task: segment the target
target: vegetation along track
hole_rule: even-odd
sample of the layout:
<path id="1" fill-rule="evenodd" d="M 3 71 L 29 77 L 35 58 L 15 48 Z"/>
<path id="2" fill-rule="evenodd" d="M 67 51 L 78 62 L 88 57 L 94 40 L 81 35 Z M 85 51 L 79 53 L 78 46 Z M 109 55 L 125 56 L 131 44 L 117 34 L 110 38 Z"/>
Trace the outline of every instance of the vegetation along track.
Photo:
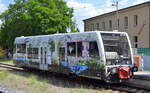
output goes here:
<path id="1" fill-rule="evenodd" d="M 1 63 L 0 62 L 0 67 L 9 69 L 13 70 L 22 71 L 25 73 L 29 73 L 36 74 L 38 77 L 45 78 L 49 79 L 51 75 L 52 76 L 56 78 L 56 79 L 60 79 L 64 81 L 67 81 L 80 84 L 80 85 L 84 85 L 86 87 L 90 87 L 90 86 L 94 89 L 99 88 L 110 89 L 112 90 L 121 92 L 126 93 L 150 93 L 150 90 L 145 89 L 141 88 L 134 87 L 130 87 L 126 85 L 120 84 L 109 84 L 105 82 L 100 80 L 82 77 L 77 76 L 73 75 L 66 75 L 58 73 L 51 72 L 39 71 L 31 69 L 27 70 L 23 70 L 23 69 L 11 64 Z M 42 77 L 41 75 L 42 73 Z"/>

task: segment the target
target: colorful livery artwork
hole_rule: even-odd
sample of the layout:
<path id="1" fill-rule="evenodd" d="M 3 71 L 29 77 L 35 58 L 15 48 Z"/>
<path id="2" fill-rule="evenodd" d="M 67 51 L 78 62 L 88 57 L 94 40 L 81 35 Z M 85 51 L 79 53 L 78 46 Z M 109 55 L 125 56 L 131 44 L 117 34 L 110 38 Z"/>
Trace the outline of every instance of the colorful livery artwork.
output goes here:
<path id="1" fill-rule="evenodd" d="M 17 37 L 14 42 L 15 51 L 13 56 L 14 60 L 14 63 L 19 66 L 25 68 L 32 68 L 49 71 L 57 72 L 67 74 L 74 74 L 87 77 L 101 79 L 106 81 L 107 82 L 111 83 L 118 82 L 122 82 L 129 79 L 133 76 L 134 69 L 132 52 L 130 43 L 129 38 L 127 34 L 123 32 L 108 32 L 97 31 L 93 32 L 73 33 L 47 35 L 22 37 Z"/>

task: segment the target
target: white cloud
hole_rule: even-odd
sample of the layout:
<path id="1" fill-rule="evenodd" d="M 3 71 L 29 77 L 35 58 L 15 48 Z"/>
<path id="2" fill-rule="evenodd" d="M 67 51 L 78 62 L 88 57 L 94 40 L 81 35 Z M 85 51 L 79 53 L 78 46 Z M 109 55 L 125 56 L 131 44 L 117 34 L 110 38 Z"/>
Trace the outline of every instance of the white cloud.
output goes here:
<path id="1" fill-rule="evenodd" d="M 104 5 L 106 6 L 104 7 L 111 7 L 112 5 L 113 4 L 117 1 L 118 1 L 119 6 L 124 6 L 128 4 L 129 4 L 129 0 L 110 0 L 106 0 Z"/>
<path id="2" fill-rule="evenodd" d="M 83 31 L 83 24 L 82 20 L 87 19 L 87 18 L 95 16 L 109 12 L 110 12 L 115 9 L 115 7 L 111 7 L 111 5 L 110 0 L 105 2 L 106 4 L 106 6 L 104 7 L 103 5 L 104 8 L 97 8 L 93 5 L 89 3 L 80 3 L 74 0 L 71 0 L 67 2 L 67 4 L 69 7 L 73 7 L 74 9 L 74 13 L 78 26 L 81 31 Z M 105 8 L 106 7 L 107 5 L 107 8 Z"/>
<path id="3" fill-rule="evenodd" d="M 2 0 L 0 0 L 0 14 L 6 10 L 7 9 L 6 5 L 2 3 Z"/>
<path id="4" fill-rule="evenodd" d="M 145 2 L 150 0 L 134 0 L 133 5 L 135 5 Z"/>
<path id="5" fill-rule="evenodd" d="M 74 0 L 70 0 L 72 1 L 68 1 L 67 4 L 68 6 L 74 8 L 74 14 L 76 19 L 77 25 L 82 33 L 84 29 L 82 28 L 84 28 L 83 25 L 83 21 L 82 20 L 86 19 L 86 18 L 94 16 L 98 14 L 97 10 L 96 9 L 92 4 L 86 3 L 80 3 Z"/>
<path id="6" fill-rule="evenodd" d="M 0 14 L 6 10 L 7 9 L 6 5 L 2 3 L 2 0 L 0 0 Z M 1 26 L 2 22 L 0 19 L 0 24 Z"/>
<path id="7" fill-rule="evenodd" d="M 115 3 L 111 0 L 107 0 L 106 2 L 105 0 L 105 5 L 108 7 L 112 6 L 113 3 Z"/>
<path id="8" fill-rule="evenodd" d="M 120 0 L 119 4 L 120 6 L 124 6 L 128 4 L 129 2 L 129 0 Z"/>
<path id="9" fill-rule="evenodd" d="M 115 8 L 105 8 L 103 9 L 98 9 L 97 12 L 98 10 L 98 15 L 99 15 L 110 12 L 115 10 Z"/>
<path id="10" fill-rule="evenodd" d="M 93 5 L 89 3 L 80 3 L 74 0 L 71 0 L 67 2 L 67 4 L 69 7 L 73 7 L 74 8 L 75 16 L 87 17 L 91 17 L 95 16 L 109 12 L 113 11 L 114 9 L 115 11 L 115 7 L 112 6 L 112 4 L 114 0 L 106 0 L 104 5 L 101 6 L 97 8 Z M 129 0 L 119 0 L 119 4 L 120 6 L 127 5 L 129 2 Z"/>
<path id="11" fill-rule="evenodd" d="M 97 14 L 97 12 L 95 8 L 92 4 L 86 3 L 80 3 L 73 0 L 69 1 L 68 0 L 67 4 L 69 7 L 73 7 L 74 9 L 75 14 L 76 16 L 80 15 L 78 16 L 93 16 Z M 90 11 L 90 12 L 89 13 L 89 11 Z M 77 14 L 78 15 L 76 15 L 76 14 Z"/>

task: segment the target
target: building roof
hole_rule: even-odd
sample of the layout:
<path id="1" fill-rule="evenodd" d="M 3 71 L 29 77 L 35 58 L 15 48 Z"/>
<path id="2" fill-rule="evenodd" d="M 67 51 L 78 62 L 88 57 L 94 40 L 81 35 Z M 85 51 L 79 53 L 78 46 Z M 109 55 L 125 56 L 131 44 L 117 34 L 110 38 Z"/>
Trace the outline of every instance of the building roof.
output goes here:
<path id="1" fill-rule="evenodd" d="M 150 1 L 149 1 L 139 4 L 128 7 L 121 9 L 117 10 L 119 11 L 121 11 L 125 10 L 139 6 L 146 4 L 150 4 Z M 111 12 L 105 13 L 100 15 L 89 18 L 82 20 L 84 21 L 96 18 L 97 17 L 108 15 L 116 12 L 117 11 L 113 11 Z"/>

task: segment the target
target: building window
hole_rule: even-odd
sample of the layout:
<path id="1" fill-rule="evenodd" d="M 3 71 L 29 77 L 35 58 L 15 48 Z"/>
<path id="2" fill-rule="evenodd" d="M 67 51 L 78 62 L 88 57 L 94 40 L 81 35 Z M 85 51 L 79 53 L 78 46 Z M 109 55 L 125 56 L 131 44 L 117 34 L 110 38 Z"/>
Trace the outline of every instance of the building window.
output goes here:
<path id="1" fill-rule="evenodd" d="M 133 40 L 134 38 L 133 42 L 134 40 L 134 48 L 138 48 L 138 36 L 134 36 Z"/>
<path id="2" fill-rule="evenodd" d="M 124 26 L 126 30 L 128 27 L 128 18 L 127 15 L 124 19 Z"/>
<path id="3" fill-rule="evenodd" d="M 94 31 L 94 24 L 92 24 L 91 27 L 91 31 Z"/>
<path id="4" fill-rule="evenodd" d="M 98 22 L 96 25 L 97 26 L 97 30 L 101 29 L 100 28 L 100 26 Z"/>
<path id="5" fill-rule="evenodd" d="M 120 20 L 118 18 L 116 23 L 115 21 L 115 27 L 117 31 L 119 28 L 120 22 L 119 24 Z"/>
<path id="6" fill-rule="evenodd" d="M 85 31 L 89 31 L 90 29 L 89 30 L 89 25 L 85 25 Z"/>
<path id="7" fill-rule="evenodd" d="M 109 28 L 111 31 L 112 27 L 112 20 L 109 20 Z"/>
<path id="8" fill-rule="evenodd" d="M 118 18 L 118 28 L 120 25 L 120 20 Z"/>
<path id="9" fill-rule="evenodd" d="M 137 26 L 138 24 L 138 16 L 136 15 L 134 15 L 134 26 Z"/>
<path id="10" fill-rule="evenodd" d="M 105 22 L 102 22 L 102 30 L 105 30 Z"/>

